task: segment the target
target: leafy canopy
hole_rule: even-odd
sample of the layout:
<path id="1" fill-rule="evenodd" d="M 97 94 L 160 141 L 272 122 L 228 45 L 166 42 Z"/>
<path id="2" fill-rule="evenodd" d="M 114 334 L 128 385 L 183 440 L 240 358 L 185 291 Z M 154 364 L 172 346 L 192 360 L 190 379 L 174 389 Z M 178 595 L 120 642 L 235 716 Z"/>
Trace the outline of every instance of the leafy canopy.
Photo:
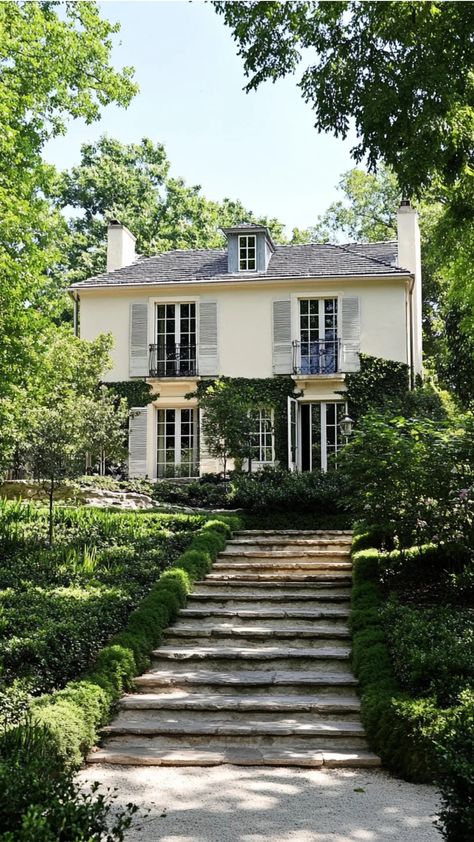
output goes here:
<path id="1" fill-rule="evenodd" d="M 470 174 L 473 165 L 474 95 L 474 5 L 466 2 L 363 2 L 347 0 L 343 2 L 256 2 L 215 3 L 215 8 L 232 30 L 250 80 L 246 89 L 253 89 L 266 80 L 274 80 L 296 71 L 301 62 L 303 50 L 311 51 L 311 63 L 304 69 L 299 83 L 304 97 L 314 110 L 317 128 L 346 138 L 353 124 L 359 138 L 352 151 L 357 163 L 367 158 L 370 169 L 374 168 L 380 159 L 393 168 L 403 191 L 418 193 L 436 178 L 443 184 L 452 184 Z"/>

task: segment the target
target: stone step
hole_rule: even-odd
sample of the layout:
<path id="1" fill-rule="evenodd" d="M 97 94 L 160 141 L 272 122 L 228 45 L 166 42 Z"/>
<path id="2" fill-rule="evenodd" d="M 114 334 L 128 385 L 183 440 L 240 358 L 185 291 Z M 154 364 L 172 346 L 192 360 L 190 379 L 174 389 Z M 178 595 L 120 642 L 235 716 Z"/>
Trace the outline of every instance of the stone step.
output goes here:
<path id="1" fill-rule="evenodd" d="M 234 626 L 238 621 L 241 625 L 253 620 L 284 623 L 290 622 L 293 626 L 297 623 L 316 622 L 323 620 L 330 620 L 334 623 L 345 622 L 351 613 L 349 609 L 339 607 L 302 609 L 298 608 L 265 608 L 260 605 L 258 608 L 221 608 L 211 605 L 207 607 L 186 608 L 179 610 L 178 619 L 200 619 L 204 621 L 215 621 L 220 619 L 231 618 Z M 280 624 L 274 628 L 281 628 Z"/>
<path id="2" fill-rule="evenodd" d="M 217 750 L 187 746 L 176 748 L 159 749 L 149 743 L 145 745 L 138 745 L 132 740 L 122 744 L 94 750 L 90 753 L 87 759 L 89 763 L 102 763 L 141 766 L 167 766 L 171 767 L 190 766 L 216 766 L 226 764 L 242 766 L 257 766 L 319 768 L 323 766 L 329 768 L 362 768 L 380 766 L 380 759 L 369 751 L 345 750 L 332 751 L 323 747 L 317 751 L 309 749 L 305 750 L 298 746 L 273 748 L 265 746 L 257 748 L 253 746 L 238 746 L 228 745 Z"/>
<path id="3" fill-rule="evenodd" d="M 196 604 L 222 602 L 227 604 L 238 603 L 244 607 L 249 605 L 262 607 L 274 604 L 284 603 L 285 605 L 292 604 L 299 608 L 299 603 L 304 603 L 306 608 L 314 608 L 315 603 L 319 609 L 322 603 L 328 603 L 328 608 L 334 603 L 342 603 L 346 610 L 350 605 L 351 588 L 337 586 L 329 588 L 319 588 L 312 593 L 300 588 L 296 590 L 292 589 L 288 591 L 274 590 L 270 593 L 261 591 L 257 581 L 255 590 L 232 586 L 232 588 L 218 590 L 214 582 L 208 591 L 194 591 L 188 598 L 188 605 L 194 606 Z"/>
<path id="4" fill-rule="evenodd" d="M 257 694 L 241 696 L 234 694 L 228 695 L 202 692 L 192 695 L 187 692 L 155 693 L 130 694 L 121 698 L 120 707 L 126 710 L 147 710 L 236 711 L 243 712 L 247 711 L 272 712 L 292 712 L 318 714 L 353 714 L 360 712 L 360 700 L 355 696 L 318 696 L 281 694 L 277 695 Z"/>
<path id="5" fill-rule="evenodd" d="M 251 641 L 257 640 L 263 643 L 291 639 L 293 646 L 303 645 L 307 647 L 308 641 L 350 639 L 350 629 L 346 626 L 313 624 L 308 626 L 291 627 L 287 625 L 283 626 L 259 626 L 246 624 L 238 625 L 227 623 L 215 624 L 207 626 L 201 623 L 196 625 L 186 625 L 178 623 L 167 631 L 166 638 L 167 646 L 189 640 L 196 644 L 202 639 L 206 641 L 215 639 L 229 643 L 242 642 L 242 638 Z"/>
<path id="6" fill-rule="evenodd" d="M 307 573 L 290 573 L 286 570 L 279 573 L 264 572 L 260 573 L 253 573 L 248 571 L 238 572 L 228 572 L 220 571 L 215 573 L 210 573 L 206 578 L 207 585 L 211 582 L 243 582 L 250 583 L 262 582 L 266 584 L 287 584 L 310 583 L 316 585 L 321 581 L 341 582 L 347 585 L 348 581 L 344 570 L 329 577 L 326 571 Z"/>
<path id="7" fill-rule="evenodd" d="M 350 558 L 350 549 L 330 549 L 322 547 L 316 547 L 310 548 L 298 547 L 294 548 L 290 546 L 285 548 L 259 547 L 253 548 L 237 545 L 227 544 L 226 548 L 219 553 L 219 558 L 235 558 L 233 557 L 256 559 L 285 559 L 294 557 L 304 559 L 345 559 Z"/>
<path id="8" fill-rule="evenodd" d="M 327 659 L 345 661 L 349 659 L 351 651 L 349 647 L 330 648 L 326 647 L 314 647 L 296 648 L 288 646 L 274 645 L 263 646 L 259 645 L 249 646 L 224 646 L 217 644 L 206 646 L 171 647 L 163 646 L 154 650 L 152 654 L 153 658 L 163 660 L 184 661 L 195 660 L 200 661 L 226 659 L 242 659 L 246 661 L 265 661 L 302 659 L 315 660 L 323 660 Z"/>
<path id="9" fill-rule="evenodd" d="M 253 578 L 249 576 L 243 576 L 227 577 L 222 574 L 208 574 L 205 580 L 199 580 L 196 585 L 201 593 L 204 587 L 211 588 L 220 586 L 224 584 L 228 588 L 238 588 L 243 589 L 247 587 L 252 592 L 255 587 L 265 588 L 266 594 L 275 591 L 292 591 L 296 589 L 312 598 L 314 591 L 345 587 L 349 594 L 352 578 L 343 574 L 335 575 L 322 575 L 304 580 L 299 580 L 297 576 L 280 578 L 277 582 L 269 577 L 262 577 Z"/>
<path id="10" fill-rule="evenodd" d="M 349 530 L 294 530 L 290 529 L 274 530 L 247 530 L 236 530 L 233 535 L 233 538 L 244 536 L 260 536 L 264 537 L 269 536 L 296 536 L 297 538 L 301 538 L 309 536 L 320 537 L 347 536 L 352 539 L 353 531 Z"/>
<path id="11" fill-rule="evenodd" d="M 288 738 L 309 739 L 313 742 L 322 738 L 330 742 L 344 740 L 347 745 L 351 740 L 356 745 L 365 740 L 365 732 L 360 720 L 327 720 L 311 721 L 302 719 L 301 714 L 296 717 L 286 718 L 273 715 L 273 719 L 263 720 L 255 713 L 240 720 L 226 718 L 215 712 L 210 713 L 211 718 L 206 720 L 195 712 L 192 718 L 177 715 L 170 717 L 163 715 L 154 718 L 146 711 L 127 711 L 120 713 L 113 723 L 100 729 L 104 735 L 116 737 L 136 736 L 145 737 L 173 737 L 174 741 L 185 739 L 219 738 L 223 737 L 244 738 L 270 737 L 274 740 L 284 738 L 285 742 Z"/>
<path id="12" fill-rule="evenodd" d="M 230 671 L 201 669 L 186 672 L 173 669 L 161 669 L 148 672 L 136 678 L 134 683 L 140 692 L 149 692 L 155 689 L 171 688 L 202 693 L 205 689 L 212 688 L 212 692 L 237 693 L 248 695 L 249 689 L 264 688 L 266 694 L 281 695 L 283 687 L 285 694 L 314 694 L 316 687 L 318 695 L 353 694 L 353 688 L 359 684 L 350 671 L 345 673 L 326 670 L 251 670 Z"/>
<path id="13" fill-rule="evenodd" d="M 349 551 L 353 543 L 351 536 L 331 536 L 321 537 L 307 536 L 299 537 L 295 535 L 291 536 L 265 535 L 255 535 L 237 536 L 235 533 L 231 540 L 227 541 L 227 546 L 244 546 L 273 547 L 280 548 L 288 546 L 309 547 L 333 547 L 338 546 Z"/>
<path id="14" fill-rule="evenodd" d="M 292 559 L 284 560 L 280 559 L 271 559 L 264 561 L 259 560 L 254 562 L 248 559 L 244 560 L 228 561 L 219 560 L 214 563 L 212 570 L 213 573 L 223 571 L 230 572 L 257 572 L 276 573 L 282 570 L 285 574 L 292 573 L 299 573 L 323 571 L 329 574 L 335 573 L 339 571 L 352 571 L 352 563 L 345 561 L 333 561 L 335 562 L 321 561 L 294 560 Z"/>

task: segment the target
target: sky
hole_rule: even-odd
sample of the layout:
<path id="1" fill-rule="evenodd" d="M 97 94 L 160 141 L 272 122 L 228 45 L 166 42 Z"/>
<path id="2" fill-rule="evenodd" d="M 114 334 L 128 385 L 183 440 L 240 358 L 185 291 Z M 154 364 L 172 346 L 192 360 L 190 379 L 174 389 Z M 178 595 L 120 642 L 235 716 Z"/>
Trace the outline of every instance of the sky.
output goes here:
<path id="1" fill-rule="evenodd" d="M 290 234 L 293 227 L 306 228 L 337 198 L 336 186 L 341 174 L 354 165 L 349 153 L 355 138 L 342 141 L 316 131 L 311 107 L 303 101 L 294 76 L 261 86 L 258 91 L 247 94 L 243 90 L 246 80 L 231 33 L 209 3 L 195 1 L 159 2 L 155 0 L 112 0 L 100 3 L 102 16 L 121 24 L 120 33 L 115 38 L 112 60 L 114 67 L 133 66 L 140 91 L 127 109 L 110 106 L 105 109 L 99 122 L 87 127 L 82 121 L 71 122 L 67 135 L 50 141 L 44 156 L 59 168 L 68 168 L 79 161 L 81 142 L 94 142 L 104 133 L 125 142 L 135 142 L 146 136 L 164 144 L 173 176 L 181 176 L 190 184 L 200 184 L 207 199 L 240 199 L 253 213 L 277 217 L 285 224 Z"/>

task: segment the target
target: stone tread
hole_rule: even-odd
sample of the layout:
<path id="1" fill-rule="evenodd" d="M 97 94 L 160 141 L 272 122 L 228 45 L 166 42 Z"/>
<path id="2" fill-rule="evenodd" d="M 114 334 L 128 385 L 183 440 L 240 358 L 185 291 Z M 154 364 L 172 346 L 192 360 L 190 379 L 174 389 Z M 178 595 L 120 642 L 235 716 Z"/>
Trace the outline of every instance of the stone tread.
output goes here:
<path id="1" fill-rule="evenodd" d="M 233 537 L 248 536 L 266 536 L 270 535 L 309 536 L 315 536 L 316 538 L 337 535 L 335 536 L 343 535 L 352 537 L 353 533 L 353 530 L 293 530 L 288 529 L 284 530 L 236 530 Z"/>
<path id="2" fill-rule="evenodd" d="M 200 580 L 195 583 L 197 587 L 212 587 L 224 584 L 228 587 L 269 588 L 291 590 L 297 588 L 303 591 L 307 589 L 312 597 L 314 590 L 314 580 L 297 580 L 295 576 L 289 576 L 278 581 L 262 577 L 256 580 L 241 578 L 234 578 L 223 576 L 220 573 L 218 578 L 209 573 L 205 580 Z M 350 586 L 352 583 L 352 577 L 341 574 L 337 576 L 318 576 L 317 579 L 318 588 L 325 585 L 329 588 L 343 585 Z"/>
<path id="3" fill-rule="evenodd" d="M 296 658 L 345 660 L 350 658 L 350 649 L 346 647 L 325 647 L 295 648 L 279 646 L 270 647 L 248 646 L 234 647 L 217 645 L 210 647 L 203 646 L 195 647 L 161 647 L 151 652 L 154 658 L 177 660 L 196 659 L 201 660 L 210 659 L 221 659 L 242 658 L 248 660 L 267 660 Z"/>
<path id="4" fill-rule="evenodd" d="M 331 721 L 299 722 L 294 719 L 286 720 L 280 717 L 272 722 L 249 718 L 244 722 L 216 718 L 213 722 L 200 720 L 195 718 L 191 720 L 179 717 L 168 719 L 162 716 L 149 719 L 134 719 L 132 712 L 127 711 L 112 724 L 102 728 L 102 733 L 108 736 L 126 736 L 130 735 L 149 736 L 246 736 L 251 737 L 255 736 L 284 737 L 288 736 L 301 737 L 364 738 L 365 732 L 361 722 L 341 720 Z"/>
<path id="5" fill-rule="evenodd" d="M 249 609 L 235 608 L 221 608 L 210 606 L 209 607 L 189 608 L 181 609 L 178 614 L 178 618 L 205 618 L 206 616 L 213 617 L 233 617 L 245 619 L 284 619 L 295 620 L 299 619 L 303 620 L 340 619 L 348 618 L 350 614 L 350 609 L 342 608 L 310 609 L 300 609 L 296 608 L 292 609 L 272 608 Z"/>
<path id="6" fill-rule="evenodd" d="M 263 686 L 335 686 L 357 686 L 358 682 L 351 673 L 332 673 L 328 671 L 288 670 L 272 670 L 229 672 L 202 670 L 183 673 L 160 669 L 155 672 L 148 672 L 135 679 L 135 684 L 140 687 L 155 686 L 196 686 L 203 685 L 248 687 Z"/>
<path id="7" fill-rule="evenodd" d="M 323 766 L 331 768 L 342 767 L 371 767 L 380 765 L 380 759 L 372 752 L 351 750 L 346 751 L 320 750 L 316 751 L 281 748 L 225 747 L 218 751 L 214 750 L 183 746 L 179 748 L 165 750 L 152 747 L 135 746 L 130 744 L 93 750 L 87 758 L 89 763 L 162 766 L 214 766 L 228 764 L 246 766 L 259 766 L 300 767 L 317 768 Z"/>
<path id="8" fill-rule="evenodd" d="M 319 571 L 320 570 L 328 571 L 332 570 L 336 571 L 341 570 L 347 571 L 352 569 L 352 565 L 350 562 L 336 561 L 332 562 L 320 561 L 309 561 L 305 560 L 292 563 L 282 560 L 273 563 L 270 561 L 266 562 L 234 561 L 230 562 L 221 560 L 213 564 L 213 570 L 218 571 L 222 570 L 237 571 L 246 570 L 244 571 L 274 570 L 278 572 L 280 570 L 294 572 L 309 570 Z"/>
<path id="9" fill-rule="evenodd" d="M 208 600 L 223 601 L 234 600 L 234 601 L 254 603 L 269 602 L 308 602 L 312 603 L 316 601 L 333 602 L 346 602 L 349 607 L 350 603 L 350 593 L 348 589 L 347 593 L 338 594 L 328 593 L 316 593 L 311 595 L 303 594 L 282 593 L 274 594 L 238 594 L 226 592 L 219 592 L 205 593 L 195 592 L 189 596 L 188 601 L 210 601 Z"/>
<path id="10" fill-rule="evenodd" d="M 360 700 L 355 696 L 342 697 L 338 696 L 320 696 L 275 695 L 271 696 L 261 695 L 222 695 L 202 692 L 197 695 L 164 693 L 132 694 L 124 696 L 121 700 L 120 705 L 123 709 L 130 710 L 209 710 L 274 712 L 278 711 L 350 713 L 358 713 L 360 709 Z"/>
<path id="11" fill-rule="evenodd" d="M 209 638 L 234 637 L 248 637 L 260 639 L 291 638 L 329 638 L 333 637 L 350 638 L 350 632 L 349 627 L 337 626 L 317 626 L 313 625 L 308 627 L 283 627 L 279 628 L 243 625 L 242 626 L 206 627 L 202 625 L 188 626 L 173 626 L 167 633 L 170 637 L 198 638 L 203 637 Z"/>
<path id="12" fill-rule="evenodd" d="M 241 558 L 259 559 L 257 558 L 284 560 L 290 558 L 313 559 L 317 560 L 321 558 L 338 559 L 345 559 L 350 558 L 350 550 L 339 550 L 335 549 L 330 551 L 326 549 L 306 549 L 295 551 L 290 548 L 284 550 L 264 549 L 244 549 L 240 546 L 234 547 L 227 545 L 227 548 L 219 553 L 218 559 L 238 557 Z"/>

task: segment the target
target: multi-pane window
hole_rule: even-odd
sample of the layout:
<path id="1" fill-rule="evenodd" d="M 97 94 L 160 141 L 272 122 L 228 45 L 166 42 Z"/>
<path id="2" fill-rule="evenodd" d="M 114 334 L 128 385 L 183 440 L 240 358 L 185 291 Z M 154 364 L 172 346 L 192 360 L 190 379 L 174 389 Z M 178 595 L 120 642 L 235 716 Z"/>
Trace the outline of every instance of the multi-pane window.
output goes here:
<path id="1" fill-rule="evenodd" d="M 192 375 L 196 373 L 196 306 L 194 302 L 175 304 L 158 304 L 156 310 L 157 319 L 156 338 L 156 362 L 154 368 L 158 376 L 169 376 Z"/>
<path id="2" fill-rule="evenodd" d="M 326 444 L 327 466 L 335 463 L 333 458 L 344 444 L 344 438 L 341 429 L 341 423 L 345 413 L 345 404 L 340 402 L 325 403 L 326 409 Z"/>
<path id="3" fill-rule="evenodd" d="M 256 271 L 256 235 L 240 235 L 238 239 L 239 263 L 239 271 Z"/>
<path id="4" fill-rule="evenodd" d="M 345 443 L 340 426 L 346 410 L 345 402 L 318 402 L 300 404 L 301 444 L 300 466 L 302 470 L 319 471 L 325 471 L 335 466 L 335 456 Z"/>
<path id="5" fill-rule="evenodd" d="M 299 367 L 302 374 L 328 374 L 336 372 L 338 368 L 337 306 L 337 297 L 328 299 L 300 299 L 300 358 Z"/>
<path id="6" fill-rule="evenodd" d="M 256 462 L 265 463 L 269 463 L 274 461 L 274 443 L 272 410 L 267 408 L 259 408 L 250 411 L 249 416 L 252 424 L 251 439 L 252 460 Z"/>
<path id="7" fill-rule="evenodd" d="M 157 477 L 190 477 L 198 475 L 198 456 L 197 411 L 193 409 L 159 409 L 157 413 Z"/>

